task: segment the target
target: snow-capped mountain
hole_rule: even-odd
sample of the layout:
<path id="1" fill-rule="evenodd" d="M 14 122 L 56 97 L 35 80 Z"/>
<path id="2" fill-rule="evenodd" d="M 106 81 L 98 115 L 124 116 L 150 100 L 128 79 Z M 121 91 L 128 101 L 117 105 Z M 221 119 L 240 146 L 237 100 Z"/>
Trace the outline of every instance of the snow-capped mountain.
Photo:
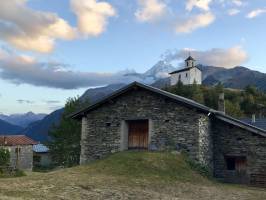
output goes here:
<path id="1" fill-rule="evenodd" d="M 30 123 L 41 120 L 46 116 L 46 114 L 40 113 L 41 114 L 36 114 L 32 112 L 27 112 L 29 113 L 21 114 L 16 114 L 8 115 L 0 114 L 0 119 L 5 121 L 11 124 L 16 125 L 22 127 L 27 127 Z"/>
<path id="2" fill-rule="evenodd" d="M 160 61 L 158 62 L 150 69 L 144 73 L 143 72 L 143 76 L 148 77 L 152 77 L 157 80 L 158 79 L 165 78 L 169 76 L 169 73 L 177 69 L 172 65 L 171 64 L 164 61 Z"/>

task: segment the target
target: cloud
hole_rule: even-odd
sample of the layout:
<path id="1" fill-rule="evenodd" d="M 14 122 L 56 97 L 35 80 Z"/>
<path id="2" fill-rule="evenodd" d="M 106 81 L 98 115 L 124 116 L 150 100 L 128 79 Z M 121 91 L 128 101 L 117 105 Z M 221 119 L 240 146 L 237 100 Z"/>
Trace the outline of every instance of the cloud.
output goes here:
<path id="1" fill-rule="evenodd" d="M 200 51 L 193 49 L 187 49 L 171 51 L 167 51 L 163 56 L 164 60 L 167 62 L 171 62 L 177 60 L 181 60 L 183 61 L 188 56 L 188 52 L 191 52 L 192 56 L 196 59 L 198 64 L 199 63 L 205 65 L 221 67 L 230 68 L 234 68 L 232 67 L 238 66 L 244 63 L 248 60 L 248 56 L 241 46 L 236 46 L 226 49 L 224 49 L 216 48 L 204 51 Z"/>
<path id="2" fill-rule="evenodd" d="M 186 10 L 190 11 L 195 7 L 199 8 L 200 9 L 205 11 L 209 11 L 210 7 L 209 9 L 209 4 L 213 1 L 211 0 L 187 0 L 186 6 Z"/>
<path id="3" fill-rule="evenodd" d="M 252 10 L 252 11 L 248 13 L 246 17 L 251 19 L 257 17 L 262 14 L 265 13 L 266 13 L 266 8 L 261 8 L 263 9 L 258 8 L 260 9 Z"/>
<path id="4" fill-rule="evenodd" d="M 108 19 L 116 15 L 116 11 L 112 6 L 112 5 L 106 2 L 98 2 L 95 0 L 71 0 L 71 7 L 73 11 L 77 16 L 78 20 L 78 30 L 86 36 L 97 36 L 104 32 L 108 23 Z"/>
<path id="5" fill-rule="evenodd" d="M 208 13 L 199 14 L 191 17 L 185 20 L 178 23 L 177 24 L 175 28 L 175 31 L 178 33 L 189 33 L 199 28 L 207 27 L 209 25 L 214 22 L 215 18 L 215 15 L 210 12 L 206 12 Z"/>
<path id="6" fill-rule="evenodd" d="M 103 73 L 85 72 L 75 71 L 69 70 L 67 66 L 63 64 L 59 63 L 49 62 L 44 63 L 39 61 L 32 57 L 11 53 L 0 48 L 0 78 L 8 81 L 15 84 L 30 84 L 30 85 L 64 89 L 72 89 L 83 88 L 93 86 L 100 86 L 115 83 L 128 83 L 134 81 L 139 81 L 148 83 L 153 80 L 147 80 L 134 72 L 130 71 L 126 71 L 114 73 Z"/>
<path id="7" fill-rule="evenodd" d="M 164 16 L 167 12 L 167 6 L 163 1 L 159 0 L 138 0 L 138 3 L 140 7 L 135 13 L 135 16 L 138 21 L 143 22 L 150 22 L 155 21 L 159 19 Z"/>
<path id="8" fill-rule="evenodd" d="M 242 0 L 232 0 L 232 3 L 235 5 L 240 7 L 241 6 L 244 4 Z"/>
<path id="9" fill-rule="evenodd" d="M 227 13 L 228 13 L 228 15 L 232 16 L 236 15 L 241 11 L 237 9 L 229 9 Z"/>
<path id="10" fill-rule="evenodd" d="M 76 30 L 69 25 L 67 21 L 59 17 L 55 13 L 36 11 L 28 7 L 27 6 L 27 0 L 9 0 L 7 1 L 1 1 L 0 12 L 0 39 L 1 39 L 20 49 L 27 50 L 36 51 L 44 53 L 47 53 L 53 50 L 54 46 L 55 39 L 59 39 L 70 40 L 76 37 Z"/>
<path id="11" fill-rule="evenodd" d="M 27 100 L 19 99 L 17 100 L 16 101 L 20 104 L 34 104 L 34 101 Z"/>

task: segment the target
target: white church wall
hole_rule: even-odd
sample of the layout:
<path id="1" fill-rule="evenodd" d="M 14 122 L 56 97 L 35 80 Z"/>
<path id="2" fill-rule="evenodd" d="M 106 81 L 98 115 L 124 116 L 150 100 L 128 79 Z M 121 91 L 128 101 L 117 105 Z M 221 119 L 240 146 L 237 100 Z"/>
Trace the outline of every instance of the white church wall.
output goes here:
<path id="1" fill-rule="evenodd" d="M 179 80 L 179 78 L 184 85 L 190 84 L 190 81 L 189 70 L 181 72 L 180 73 L 172 74 L 170 80 L 171 78 L 171 85 L 174 85 L 178 83 Z"/>
<path id="2" fill-rule="evenodd" d="M 174 85 L 178 83 L 179 79 L 180 79 L 183 84 L 186 85 L 193 84 L 195 80 L 197 84 L 201 84 L 202 82 L 202 73 L 198 68 L 194 67 L 189 70 L 173 74 L 172 74 L 170 79 L 171 85 Z"/>
<path id="3" fill-rule="evenodd" d="M 189 70 L 189 83 L 187 84 L 193 84 L 195 80 L 196 82 L 196 84 L 202 84 L 202 72 L 197 68 L 195 67 Z"/>

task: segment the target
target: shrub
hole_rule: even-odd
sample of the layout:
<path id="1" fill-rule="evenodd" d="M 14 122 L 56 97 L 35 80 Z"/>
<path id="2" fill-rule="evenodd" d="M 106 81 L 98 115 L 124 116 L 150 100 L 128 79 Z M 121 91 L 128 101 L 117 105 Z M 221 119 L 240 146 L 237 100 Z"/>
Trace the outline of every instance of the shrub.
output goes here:
<path id="1" fill-rule="evenodd" d="M 196 171 L 203 176 L 207 177 L 208 178 L 212 178 L 212 176 L 210 170 L 207 166 L 200 164 L 202 163 L 197 162 L 190 158 L 186 152 L 182 152 L 183 155 L 185 160 L 188 164 L 192 170 Z"/>
<path id="2" fill-rule="evenodd" d="M 13 176 L 15 177 L 19 177 L 26 176 L 25 172 L 21 170 L 17 169 L 16 169 Z"/>
<path id="3" fill-rule="evenodd" d="M 10 153 L 7 149 L 1 148 L 0 149 L 0 166 L 8 166 L 10 161 Z"/>

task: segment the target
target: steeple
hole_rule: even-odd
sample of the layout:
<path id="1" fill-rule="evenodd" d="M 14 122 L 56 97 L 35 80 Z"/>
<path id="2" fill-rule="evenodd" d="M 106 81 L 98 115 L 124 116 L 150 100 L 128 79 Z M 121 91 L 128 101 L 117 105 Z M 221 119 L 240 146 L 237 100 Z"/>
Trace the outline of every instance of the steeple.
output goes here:
<path id="1" fill-rule="evenodd" d="M 195 60 L 193 57 L 192 58 L 190 54 L 189 57 L 185 60 L 186 66 L 187 67 L 194 67 L 195 65 Z"/>

